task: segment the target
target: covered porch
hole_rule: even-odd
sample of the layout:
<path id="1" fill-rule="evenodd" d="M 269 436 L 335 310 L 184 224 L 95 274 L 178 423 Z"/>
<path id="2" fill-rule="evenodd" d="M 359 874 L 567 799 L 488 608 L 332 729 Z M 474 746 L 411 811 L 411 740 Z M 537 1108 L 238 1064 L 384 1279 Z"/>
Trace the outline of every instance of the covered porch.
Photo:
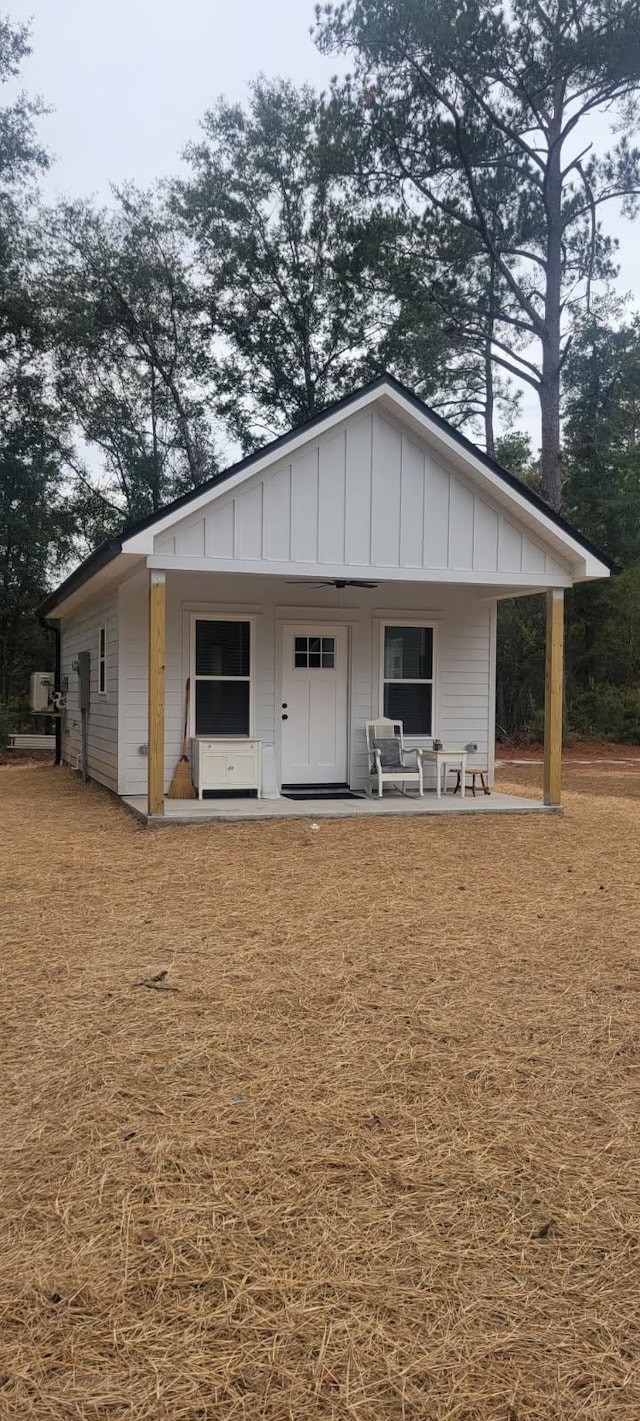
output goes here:
<path id="1" fill-rule="evenodd" d="M 123 800 L 129 809 L 150 824 L 295 818 L 314 820 L 329 817 L 536 813 L 557 811 L 561 808 L 564 588 L 537 589 L 547 602 L 544 785 L 543 801 L 494 791 L 493 778 L 496 614 L 500 596 L 522 593 L 523 589 L 491 586 L 437 588 L 439 612 L 421 613 L 410 607 L 409 592 L 422 604 L 435 604 L 434 588 L 377 583 L 369 590 L 349 590 L 348 601 L 332 588 L 304 591 L 299 583 L 294 595 L 282 580 L 263 576 L 252 580 L 254 619 L 246 631 L 253 644 L 246 663 L 267 660 L 270 713 L 263 732 L 253 710 L 249 734 L 258 749 L 258 762 L 275 753 L 276 780 L 267 795 L 208 791 L 198 799 L 169 797 L 169 784 L 179 750 L 176 722 L 185 675 L 198 669 L 194 651 L 199 617 L 250 617 L 247 610 L 246 590 L 233 575 L 213 580 L 203 572 L 183 583 L 183 572 L 151 567 L 147 573 L 148 641 L 148 775 L 145 793 L 124 789 Z M 434 711 L 429 733 L 445 734 L 445 746 L 460 750 L 481 722 L 485 733 L 469 765 L 486 765 L 492 794 L 452 794 L 453 782 L 440 798 L 429 783 L 423 795 L 386 788 L 382 798 L 367 795 L 364 727 L 368 715 L 379 713 L 382 705 L 374 699 L 385 691 L 383 670 L 385 625 L 400 620 L 414 627 L 432 622 L 433 658 L 441 663 L 428 690 Z M 291 694 L 282 681 L 282 634 L 285 629 L 311 632 L 329 624 L 332 632 L 344 633 L 345 659 L 344 711 L 349 765 L 339 794 L 291 798 L 280 786 L 291 777 L 284 772 L 283 733 L 290 730 Z M 488 638 L 486 654 L 468 636 L 477 617 Z M 187 747 L 194 773 L 194 739 L 199 733 L 192 707 Z M 451 692 L 445 689 L 445 648 L 455 637 L 455 653 L 450 659 Z M 446 695 L 453 697 L 453 713 L 446 711 Z M 331 784 L 344 777 L 331 772 L 326 778 Z M 287 595 L 292 605 L 277 605 Z M 252 686 L 246 696 L 254 701 Z"/>

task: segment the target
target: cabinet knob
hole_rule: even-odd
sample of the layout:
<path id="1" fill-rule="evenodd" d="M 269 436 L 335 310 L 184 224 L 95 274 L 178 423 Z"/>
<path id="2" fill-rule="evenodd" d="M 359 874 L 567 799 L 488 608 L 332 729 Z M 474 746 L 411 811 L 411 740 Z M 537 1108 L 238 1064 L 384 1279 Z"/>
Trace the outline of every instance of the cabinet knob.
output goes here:
<path id="1" fill-rule="evenodd" d="M 281 716 L 282 720 L 285 721 L 288 719 L 288 715 L 286 713 Z"/>
<path id="2" fill-rule="evenodd" d="M 288 704 L 286 703 L 282 703 L 282 708 L 283 710 L 287 710 L 288 708 Z"/>

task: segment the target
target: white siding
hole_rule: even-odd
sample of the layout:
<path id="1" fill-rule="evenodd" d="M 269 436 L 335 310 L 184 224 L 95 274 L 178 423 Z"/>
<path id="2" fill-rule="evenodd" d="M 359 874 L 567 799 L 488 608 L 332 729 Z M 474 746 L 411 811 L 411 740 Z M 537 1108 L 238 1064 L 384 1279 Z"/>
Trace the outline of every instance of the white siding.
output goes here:
<path id="1" fill-rule="evenodd" d="M 144 793 L 147 785 L 148 699 L 148 620 L 147 573 L 143 572 L 122 585 L 119 590 L 120 654 L 120 702 L 118 760 L 119 793 Z"/>
<path id="2" fill-rule="evenodd" d="M 308 590 L 283 578 L 266 579 L 235 574 L 167 573 L 167 609 L 165 783 L 168 787 L 180 752 L 186 679 L 189 674 L 189 636 L 191 615 L 196 611 L 239 612 L 255 620 L 254 734 L 266 744 L 278 745 L 280 726 L 279 672 L 277 646 L 280 621 L 346 622 L 350 635 L 349 709 L 350 783 L 361 788 L 366 776 L 364 721 L 381 713 L 380 670 L 381 621 L 386 617 L 433 622 L 436 628 L 436 690 L 434 731 L 448 744 L 459 748 L 471 739 L 478 743 L 477 763 L 491 763 L 490 729 L 492 714 L 492 603 L 477 600 L 472 589 L 463 590 L 403 583 L 389 584 L 371 590 L 348 588 L 338 597 L 333 589 Z M 147 778 L 147 724 L 147 578 L 143 573 L 120 588 L 120 793 L 145 794 Z"/>
<path id="3" fill-rule="evenodd" d="M 438 691 L 438 732 L 445 746 L 462 747 L 468 742 L 477 742 L 478 752 L 470 756 L 469 763 L 492 764 L 492 747 L 489 742 L 489 727 L 491 719 L 491 699 L 495 694 L 490 675 L 491 659 L 491 604 L 476 603 L 448 618 L 439 644 L 437 669 Z"/>
<path id="4" fill-rule="evenodd" d="M 62 759 L 73 766 L 80 766 L 82 749 L 81 720 L 78 701 L 78 675 L 73 665 L 82 650 L 90 653 L 90 703 L 87 740 L 87 770 L 89 777 L 115 791 L 118 787 L 117 758 L 119 674 L 118 633 L 118 603 L 114 596 L 108 600 L 96 601 L 76 616 L 64 621 L 61 630 L 61 675 L 68 680 L 67 707 L 62 726 Z M 98 693 L 99 630 L 103 625 L 106 630 L 106 691 L 104 695 Z"/>
<path id="5" fill-rule="evenodd" d="M 286 570 L 339 569 L 364 575 L 389 569 L 415 571 L 423 584 L 431 570 L 444 579 L 481 581 L 483 574 L 494 573 L 497 583 L 517 573 L 569 581 L 568 568 L 561 565 L 529 530 L 508 517 L 483 489 L 433 457 L 426 442 L 420 443 L 391 420 L 372 412 L 346 419 L 338 431 L 319 436 L 316 442 L 227 493 L 223 487 L 205 508 L 183 517 L 171 533 L 157 536 L 154 550 L 186 558 L 203 556 L 241 566 L 237 570 Z"/>

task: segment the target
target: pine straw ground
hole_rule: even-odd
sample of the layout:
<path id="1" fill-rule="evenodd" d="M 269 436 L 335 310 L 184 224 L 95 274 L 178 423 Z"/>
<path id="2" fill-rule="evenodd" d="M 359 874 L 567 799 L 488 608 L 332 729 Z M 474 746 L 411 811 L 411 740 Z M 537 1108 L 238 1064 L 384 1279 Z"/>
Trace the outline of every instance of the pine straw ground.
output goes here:
<path id="1" fill-rule="evenodd" d="M 603 1421 L 637 1421 L 640 1414 L 640 1204 L 637 1161 L 640 952 L 638 937 L 640 774 L 630 771 L 571 772 L 566 817 L 322 821 L 318 833 L 301 821 L 143 830 L 104 794 L 48 766 L 0 772 L 3 945 L 0 1417 L 158 1421 L 415 1421 Z M 164 984 L 135 985 L 168 968 Z"/>

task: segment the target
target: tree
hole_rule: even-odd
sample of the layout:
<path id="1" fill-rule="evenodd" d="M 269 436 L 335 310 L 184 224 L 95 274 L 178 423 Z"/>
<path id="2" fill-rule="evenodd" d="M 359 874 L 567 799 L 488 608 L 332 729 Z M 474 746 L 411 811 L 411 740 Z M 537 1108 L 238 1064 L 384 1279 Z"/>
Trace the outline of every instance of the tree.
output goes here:
<path id="1" fill-rule="evenodd" d="M 0 447 L 0 722 L 12 706 L 17 713 L 24 701 L 29 674 L 41 661 L 48 670 L 52 653 L 50 639 L 38 624 L 34 611 L 45 596 L 51 579 L 74 550 L 74 517 L 65 490 L 62 433 L 58 412 L 45 401 L 39 372 L 26 368 L 14 378 L 10 406 L 4 406 Z"/>
<path id="2" fill-rule="evenodd" d="M 567 472 L 565 492 L 567 514 L 595 543 L 622 564 L 622 574 L 605 581 L 575 587 L 567 596 L 566 635 L 566 722 L 569 733 L 628 741 L 640 739 L 640 414 L 640 318 L 621 322 L 621 311 L 604 309 L 578 327 L 566 367 L 566 413 L 563 456 Z M 501 604 L 499 611 L 498 676 L 498 722 L 510 732 L 537 736 L 541 730 L 544 651 L 544 618 L 539 598 L 521 598 Z M 503 463 L 527 479 L 533 472 L 525 441 L 519 436 L 520 452 L 507 441 L 498 451 Z"/>
<path id="3" fill-rule="evenodd" d="M 389 364 L 417 393 L 423 393 L 422 369 L 432 370 L 434 354 L 439 362 L 435 394 L 430 396 L 442 414 L 452 422 L 482 432 L 487 453 L 496 456 L 495 420 L 499 410 L 506 425 L 513 424 L 520 399 L 511 382 L 494 367 L 491 352 L 496 319 L 495 284 L 490 265 L 476 263 L 474 245 L 465 232 L 433 212 L 416 214 L 396 210 L 386 214 L 387 236 L 384 279 L 398 303 L 398 314 L 385 343 Z"/>
<path id="4" fill-rule="evenodd" d="M 85 201 L 61 207 L 52 219 L 47 293 L 55 332 L 56 396 L 94 455 L 74 461 L 79 505 L 94 532 L 139 518 L 213 474 L 217 468 L 207 393 L 209 354 L 196 285 L 184 248 L 160 191 L 146 195 L 130 187 L 115 194 L 116 204 L 112 211 L 96 211 Z M 97 450 L 103 466 L 95 469 Z"/>
<path id="5" fill-rule="evenodd" d="M 595 543 L 625 565 L 640 557 L 640 317 L 624 320 L 620 307 L 595 313 L 578 328 L 566 371 L 565 457 L 567 466 L 566 501 L 567 515 L 589 534 Z"/>
<path id="6" fill-rule="evenodd" d="M 568 693 L 573 714 L 587 733 L 610 733 L 623 740 L 640 738 L 640 478 L 640 318 L 620 322 L 620 310 L 597 313 L 579 329 L 567 365 L 567 414 L 565 431 L 566 503 L 569 516 L 622 565 L 622 574 L 605 583 L 575 588 L 570 598 L 568 628 Z"/>
<path id="7" fill-rule="evenodd" d="M 36 139 L 35 122 L 43 108 L 23 96 L 0 109 L 0 735 L 23 707 L 29 672 L 41 660 L 50 665 L 50 640 L 37 624 L 34 611 L 47 590 L 49 578 L 70 550 L 70 531 L 64 484 L 65 428 L 51 400 L 46 320 L 41 301 L 39 233 L 33 216 L 37 176 L 47 165 L 47 158 Z M 0 22 L 0 83 L 5 83 L 18 74 L 21 62 L 29 52 L 28 31 L 2 18 Z"/>
<path id="8" fill-rule="evenodd" d="M 496 441 L 495 454 L 498 463 L 529 486 L 537 489 L 539 485 L 539 468 L 533 453 L 530 435 L 520 430 L 514 428 L 504 432 Z"/>
<path id="9" fill-rule="evenodd" d="M 212 332 L 221 344 L 217 374 L 217 396 L 231 432 L 247 450 L 286 427 L 299 424 L 391 362 L 397 355 L 403 320 L 400 302 L 387 277 L 388 214 L 354 202 L 348 183 L 348 157 L 336 142 L 330 110 L 311 89 L 260 80 L 252 86 L 248 110 L 222 101 L 204 118 L 202 141 L 186 150 L 193 177 L 175 188 L 176 207 L 196 247 L 203 272 Z M 421 381 L 424 392 L 431 396 L 444 381 L 442 321 L 436 311 L 423 305 L 432 340 L 422 351 Z"/>
<path id="10" fill-rule="evenodd" d="M 20 192 L 35 179 L 36 175 L 48 167 L 50 159 L 36 137 L 35 120 L 46 111 L 40 101 L 21 94 L 15 101 L 0 108 L 0 191 L 4 213 L 19 200 Z M 0 16 L 0 84 L 5 84 L 17 76 L 24 60 L 31 53 L 29 28 L 25 25 L 17 25 L 5 16 Z"/>
<path id="11" fill-rule="evenodd" d="M 628 125 L 636 114 L 640 77 L 640 0 L 549 0 L 519 0 L 504 9 L 488 0 L 451 0 L 445 7 L 435 0 L 345 0 L 344 5 L 318 7 L 318 40 L 323 49 L 353 52 L 356 72 L 335 94 L 362 137 L 362 169 L 376 189 L 436 212 L 466 233 L 495 280 L 491 356 L 493 364 L 531 385 L 538 393 L 541 415 L 541 490 L 553 508 L 561 504 L 560 389 L 574 315 L 589 299 L 593 280 L 611 271 L 611 246 L 599 228 L 600 209 L 617 198 L 629 216 L 635 211 L 640 185 L 640 155 L 623 133 L 604 156 L 596 154 L 584 131 L 592 116 L 601 112 Z"/>

